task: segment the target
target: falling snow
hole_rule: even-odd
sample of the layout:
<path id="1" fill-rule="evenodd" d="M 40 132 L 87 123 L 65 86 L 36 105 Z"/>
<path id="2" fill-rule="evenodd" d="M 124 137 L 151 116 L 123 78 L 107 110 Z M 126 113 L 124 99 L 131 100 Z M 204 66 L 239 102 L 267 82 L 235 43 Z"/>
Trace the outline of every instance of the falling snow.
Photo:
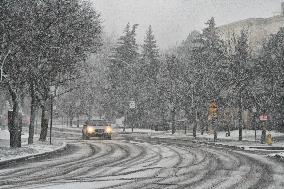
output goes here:
<path id="1" fill-rule="evenodd" d="M 169 1 L 129 0 L 112 2 L 105 0 L 41 0 L 35 1 L 1 0 L 0 6 L 0 189 L 21 188 L 25 189 L 90 188 L 235 188 L 284 188 L 284 49 L 284 3 L 280 0 L 270 2 L 262 0 L 257 1 L 213 1 L 205 0 Z"/>

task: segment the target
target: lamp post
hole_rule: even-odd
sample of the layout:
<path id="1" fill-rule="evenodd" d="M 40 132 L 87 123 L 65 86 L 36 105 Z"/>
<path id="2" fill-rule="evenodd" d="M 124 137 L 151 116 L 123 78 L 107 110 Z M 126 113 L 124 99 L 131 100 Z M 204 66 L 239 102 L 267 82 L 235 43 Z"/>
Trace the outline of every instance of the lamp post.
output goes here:
<path id="1" fill-rule="evenodd" d="M 253 116 L 253 122 L 255 133 L 255 143 L 256 141 L 256 110 L 257 112 L 256 107 L 254 107 L 252 108 Z"/>
<path id="2" fill-rule="evenodd" d="M 50 145 L 52 144 L 51 137 L 52 139 L 51 135 L 52 131 L 53 115 L 53 100 L 55 93 L 55 86 L 50 86 L 50 102 L 51 110 L 50 115 L 51 113 L 50 117 L 51 115 L 50 124 Z"/>

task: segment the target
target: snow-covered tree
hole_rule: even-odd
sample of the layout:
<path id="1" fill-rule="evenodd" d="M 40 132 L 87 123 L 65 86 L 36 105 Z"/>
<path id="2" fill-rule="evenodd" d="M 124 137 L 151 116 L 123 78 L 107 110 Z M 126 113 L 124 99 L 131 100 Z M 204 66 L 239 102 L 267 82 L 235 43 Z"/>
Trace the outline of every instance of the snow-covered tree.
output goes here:
<path id="1" fill-rule="evenodd" d="M 260 54 L 258 63 L 255 70 L 258 70 L 259 77 L 258 78 L 258 82 L 262 90 L 259 90 L 257 96 L 260 108 L 269 112 L 276 124 L 280 127 L 281 123 L 283 128 L 283 118 L 284 120 L 283 112 L 284 102 L 283 98 L 284 94 L 284 62 L 283 64 L 284 58 L 284 28 L 282 27 L 277 33 L 270 36 L 266 43 L 264 43 L 262 53 Z M 263 83 L 259 83 L 260 80 Z"/>
<path id="2" fill-rule="evenodd" d="M 77 70 L 91 52 L 96 52 L 100 44 L 100 36 L 101 30 L 99 16 L 88 1 L 83 1 L 79 0 L 69 1 L 42 0 L 38 1 L 20 1 L 15 0 L 11 1 L 1 1 L 1 9 L 4 21 L 3 22 L 1 32 L 2 39 L 6 41 L 2 43 L 1 55 L 5 52 L 9 55 L 7 59 L 10 63 L 5 65 L 4 69 L 9 78 L 5 80 L 14 102 L 15 112 L 18 112 L 16 107 L 15 101 L 23 90 L 20 88 L 26 85 L 30 90 L 32 104 L 31 109 L 31 119 L 29 143 L 32 143 L 33 137 L 33 126 L 35 107 L 38 102 L 42 109 L 42 117 L 45 118 L 46 103 L 50 95 L 49 87 L 52 85 L 60 86 L 76 76 Z M 41 140 L 46 140 L 47 124 L 42 125 Z"/>
<path id="3" fill-rule="evenodd" d="M 244 106 L 250 102 L 253 97 L 252 93 L 249 86 L 251 81 L 253 80 L 252 69 L 253 64 L 250 52 L 248 41 L 248 36 L 246 32 L 242 29 L 240 36 L 235 40 L 236 44 L 234 45 L 230 60 L 231 60 L 229 68 L 229 82 L 226 82 L 225 85 L 227 84 L 227 92 L 230 98 L 235 98 L 235 104 L 238 108 L 239 135 L 239 140 L 242 140 L 243 118 L 241 113 L 249 106 Z"/>
<path id="4" fill-rule="evenodd" d="M 139 90 L 138 95 L 139 95 L 137 104 L 138 114 L 141 124 L 143 121 L 144 125 L 146 120 L 152 121 L 157 118 L 157 112 L 159 108 L 159 104 L 157 102 L 157 79 L 159 72 L 160 63 L 159 56 L 159 50 L 157 46 L 153 31 L 151 26 L 149 26 L 144 40 L 144 44 L 142 46 L 142 51 L 140 57 L 141 57 L 136 67 L 137 84 Z"/>
<path id="5" fill-rule="evenodd" d="M 172 133 L 175 133 L 176 127 L 175 122 L 176 124 L 176 116 L 178 112 L 180 109 L 182 100 L 181 91 L 181 81 L 182 83 L 180 72 L 181 74 L 182 68 L 180 62 L 176 56 L 177 55 L 166 55 L 165 60 L 164 60 L 162 65 L 161 66 L 158 90 L 159 97 L 158 97 L 160 102 L 163 102 L 160 104 L 166 107 L 163 107 L 167 110 L 165 113 L 169 113 L 169 120 L 171 121 L 172 127 Z"/>
<path id="6" fill-rule="evenodd" d="M 195 86 L 197 85 L 197 81 L 193 78 L 198 78 L 198 71 L 193 58 L 193 49 L 197 47 L 199 45 L 198 40 L 200 36 L 200 32 L 194 31 L 189 34 L 187 38 L 177 50 L 178 56 L 181 62 L 182 66 L 181 72 L 180 73 L 182 81 L 181 84 L 181 88 L 182 104 L 182 108 L 185 112 L 185 115 L 189 124 L 190 122 L 194 125 L 193 129 L 195 133 L 197 125 L 197 123 L 196 122 L 198 118 L 197 116 L 198 112 L 198 106 L 197 108 L 198 101 L 199 103 L 201 99 L 195 93 Z"/>
<path id="7" fill-rule="evenodd" d="M 207 114 L 209 105 L 211 100 L 216 99 L 219 103 L 219 98 L 220 92 L 224 86 L 223 85 L 223 81 L 225 81 L 227 77 L 225 70 L 223 67 L 226 66 L 227 60 L 226 49 L 224 43 L 217 34 L 217 30 L 214 18 L 212 18 L 206 22 L 207 26 L 199 37 L 196 41 L 196 45 L 192 51 L 192 57 L 194 74 L 193 78 L 195 91 L 194 89 L 195 97 L 196 95 L 199 99 L 195 99 L 196 105 L 200 109 L 196 111 L 198 111 L 203 120 L 207 120 Z"/>
<path id="8" fill-rule="evenodd" d="M 124 34 L 119 38 L 117 45 L 113 50 L 113 52 L 108 69 L 108 77 L 110 85 L 109 89 L 109 102 L 112 107 L 113 111 L 113 116 L 123 116 L 128 106 L 128 102 L 131 100 L 135 100 L 136 96 L 136 83 L 135 67 L 137 63 L 139 55 L 138 50 L 138 46 L 136 42 L 136 29 L 138 25 L 134 24 L 131 29 L 129 22 L 124 30 Z"/>

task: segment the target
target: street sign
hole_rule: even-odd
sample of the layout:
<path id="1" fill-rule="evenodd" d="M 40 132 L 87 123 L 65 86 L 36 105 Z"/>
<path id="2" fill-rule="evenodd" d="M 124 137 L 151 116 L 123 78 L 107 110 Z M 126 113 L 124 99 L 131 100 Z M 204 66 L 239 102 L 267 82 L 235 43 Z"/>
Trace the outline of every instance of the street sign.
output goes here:
<path id="1" fill-rule="evenodd" d="M 129 104 L 129 108 L 131 109 L 135 109 L 136 108 L 135 101 L 130 101 Z"/>
<path id="2" fill-rule="evenodd" d="M 268 120 L 268 116 L 265 114 L 263 114 L 259 116 L 259 120 L 262 121 L 267 121 Z"/>

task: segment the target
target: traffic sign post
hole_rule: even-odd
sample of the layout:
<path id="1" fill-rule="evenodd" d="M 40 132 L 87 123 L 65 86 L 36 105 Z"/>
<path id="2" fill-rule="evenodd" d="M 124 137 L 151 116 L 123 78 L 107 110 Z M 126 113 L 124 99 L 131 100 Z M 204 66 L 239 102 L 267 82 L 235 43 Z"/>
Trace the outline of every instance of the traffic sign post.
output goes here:
<path id="1" fill-rule="evenodd" d="M 261 142 L 263 145 L 266 141 L 266 126 L 268 119 L 268 115 L 264 113 L 260 115 L 259 118 L 259 119 L 262 123 L 262 129 Z"/>
<path id="2" fill-rule="evenodd" d="M 267 121 L 268 119 L 268 115 L 264 114 L 263 114 L 259 116 L 259 120 L 262 121 Z"/>
<path id="3" fill-rule="evenodd" d="M 131 109 L 135 109 L 136 107 L 135 101 L 129 101 L 129 108 Z"/>
<path id="4" fill-rule="evenodd" d="M 135 101 L 131 100 L 133 101 L 129 101 L 129 107 L 132 111 L 133 110 L 132 112 L 131 110 L 131 114 L 132 124 L 131 122 L 132 134 L 133 132 L 134 117 L 135 116 L 134 109 L 135 111 L 136 106 Z"/>

